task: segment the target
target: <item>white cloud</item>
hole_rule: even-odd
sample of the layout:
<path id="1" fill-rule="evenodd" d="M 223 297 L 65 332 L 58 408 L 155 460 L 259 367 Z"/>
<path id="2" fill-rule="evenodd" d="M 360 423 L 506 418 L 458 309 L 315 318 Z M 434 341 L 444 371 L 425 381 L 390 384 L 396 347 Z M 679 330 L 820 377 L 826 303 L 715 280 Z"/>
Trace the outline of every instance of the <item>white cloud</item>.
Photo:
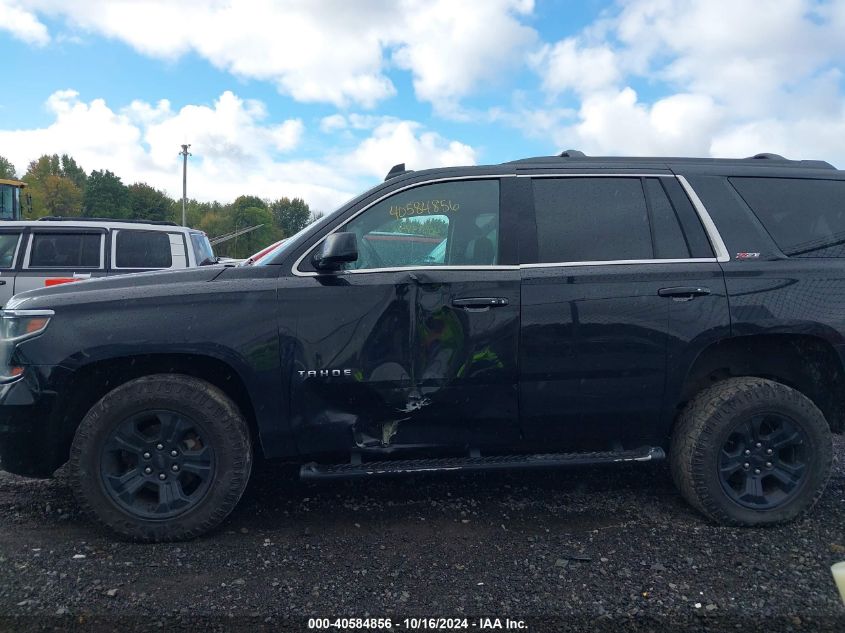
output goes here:
<path id="1" fill-rule="evenodd" d="M 737 125 L 727 129 L 714 137 L 710 154 L 730 157 L 749 156 L 764 150 L 780 154 L 793 159 L 823 159 L 831 161 L 839 168 L 845 168 L 845 149 L 842 144 L 845 140 L 845 100 L 842 99 L 839 112 L 835 116 L 821 117 L 811 116 L 796 120 L 786 121 L 775 119 L 764 119 Z"/>
<path id="2" fill-rule="evenodd" d="M 580 122 L 559 131 L 556 136 L 559 145 L 574 146 L 591 154 L 704 155 L 709 154 L 711 137 L 718 128 L 721 118 L 718 110 L 708 96 L 692 94 L 677 94 L 661 99 L 650 106 L 639 102 L 635 91 L 629 87 L 612 93 L 597 93 L 584 99 L 579 114 Z"/>
<path id="3" fill-rule="evenodd" d="M 573 90 L 581 94 L 589 93 L 611 87 L 617 84 L 621 78 L 620 61 L 614 51 L 607 45 L 593 46 L 580 46 L 575 38 L 568 38 L 551 45 L 544 45 L 540 51 L 531 58 L 532 65 L 541 74 L 543 90 L 554 97 L 567 90 Z"/>
<path id="4" fill-rule="evenodd" d="M 50 37 L 46 26 L 31 12 L 24 9 L 16 2 L 9 0 L 0 0 L 0 31 L 7 31 L 14 37 L 26 43 L 42 46 L 50 42 Z"/>
<path id="5" fill-rule="evenodd" d="M 417 95 L 437 106 L 453 103 L 481 84 L 500 77 L 522 48 L 533 41 L 535 32 L 518 21 L 533 10 L 533 0 L 486 0 L 482 2 L 443 0 L 404 0 L 400 2 L 329 0 L 260 0 L 225 2 L 218 0 L 184 0 L 180 2 L 115 0 L 18 0 L 32 12 L 63 18 L 74 28 L 123 41 L 145 55 L 171 60 L 193 51 L 217 67 L 242 77 L 274 82 L 283 93 L 304 102 L 327 102 L 343 108 L 353 104 L 368 108 L 396 94 L 396 89 L 386 73 L 391 61 L 412 73 Z"/>
<path id="6" fill-rule="evenodd" d="M 350 154 L 340 160 L 349 171 L 383 178 L 391 167 L 397 163 L 404 162 L 407 169 L 422 169 L 442 166 L 469 165 L 476 163 L 476 152 L 471 146 L 455 141 L 449 141 L 437 133 L 424 131 L 419 123 L 411 121 L 388 121 L 377 126 L 370 137 L 365 140 Z"/>
<path id="7" fill-rule="evenodd" d="M 845 54 L 844 22 L 838 23 L 824 14 L 842 10 L 842 0 L 826 5 L 810 0 L 783 0 L 762 4 L 754 0 L 715 0 L 697 1 L 635 0 L 625 4 L 615 23 L 615 32 L 626 54 L 645 62 L 643 69 L 690 91 L 706 93 L 741 116 L 764 116 L 780 100 L 791 99 L 790 89 L 812 80 L 819 69 Z"/>
<path id="8" fill-rule="evenodd" d="M 753 0 L 625 0 L 579 33 L 543 47 L 531 60 L 548 100 L 544 110 L 535 109 L 533 119 L 542 126 L 537 135 L 552 137 L 559 147 L 577 147 L 589 153 L 666 155 L 670 154 L 744 156 L 762 151 L 780 151 L 789 156 L 813 156 L 841 163 L 845 160 L 845 102 L 840 69 L 845 59 L 845 1 L 785 0 L 763 4 Z M 579 105 L 576 122 L 556 115 L 561 99 L 570 104 L 574 95 Z M 653 95 L 642 101 L 632 86 L 643 85 L 642 93 Z"/>
<path id="9" fill-rule="evenodd" d="M 371 130 L 385 123 L 399 121 L 396 117 L 381 115 L 372 115 L 356 113 L 352 113 L 345 115 L 337 113 L 322 118 L 320 122 L 320 129 L 325 133 L 330 133 L 343 130 Z"/>
<path id="10" fill-rule="evenodd" d="M 518 17 L 529 14 L 533 9 L 533 0 L 485 0 L 481 2 L 456 2 L 452 0 L 423 0 L 419 2 L 406 2 L 405 6 L 410 9 L 405 14 L 402 28 L 394 37 L 399 44 L 392 58 L 398 66 L 411 71 L 414 77 L 414 87 L 418 97 L 432 103 L 436 109 L 447 112 L 455 109 L 457 100 L 471 93 L 483 83 L 499 84 L 507 70 L 522 63 L 522 58 L 528 47 L 536 41 L 536 31 L 520 23 Z"/>
<path id="11" fill-rule="evenodd" d="M 320 128 L 323 133 L 331 133 L 337 131 L 346 129 L 348 125 L 346 118 L 340 114 L 334 114 L 322 118 L 320 122 Z"/>
<path id="12" fill-rule="evenodd" d="M 289 158 L 289 153 L 300 146 L 306 128 L 298 118 L 270 124 L 264 104 L 240 98 L 227 90 L 211 105 L 187 105 L 176 111 L 166 99 L 153 104 L 138 100 L 116 111 L 100 99 L 84 102 L 74 90 L 59 90 L 50 96 L 45 106 L 55 119 L 48 127 L 25 130 L 0 130 L 0 144 L 4 155 L 24 171 L 28 163 L 43 154 L 69 153 L 88 171 L 108 168 L 128 183 L 142 181 L 167 191 L 173 197 L 181 197 L 180 143 L 191 142 L 188 176 L 189 196 L 201 200 L 229 201 L 246 192 L 264 197 L 301 196 L 316 210 L 327 211 L 381 179 L 392 164 L 404 160 L 413 168 L 475 162 L 475 152 L 471 147 L 425 130 L 420 124 L 410 121 L 377 122 L 352 116 L 354 126 L 365 122 L 376 125 L 371 135 L 344 153 L 331 154 L 322 161 Z"/>

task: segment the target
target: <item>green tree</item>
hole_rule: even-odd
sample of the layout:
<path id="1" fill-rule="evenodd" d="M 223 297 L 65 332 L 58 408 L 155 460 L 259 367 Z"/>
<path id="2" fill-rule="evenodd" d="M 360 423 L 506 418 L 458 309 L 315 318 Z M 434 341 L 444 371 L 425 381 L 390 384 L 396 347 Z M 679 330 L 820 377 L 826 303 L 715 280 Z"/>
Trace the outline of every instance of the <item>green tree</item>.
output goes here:
<path id="1" fill-rule="evenodd" d="M 162 221 L 167 220 L 174 201 L 165 193 L 145 183 L 134 183 L 128 187 L 129 196 L 130 218 L 135 219 Z"/>
<path id="2" fill-rule="evenodd" d="M 82 215 L 86 217 L 121 218 L 128 218 L 130 214 L 130 198 L 129 189 L 122 183 L 121 179 L 109 170 L 96 170 L 91 172 L 88 178 L 83 198 Z"/>
<path id="3" fill-rule="evenodd" d="M 40 186 L 40 192 L 43 192 L 43 215 L 72 217 L 80 215 L 82 198 L 82 191 L 67 177 L 49 175 Z M 40 214 L 35 217 L 42 217 Z"/>
<path id="4" fill-rule="evenodd" d="M 17 178 L 15 166 L 6 158 L 0 155 L 0 178 L 7 179 L 15 179 Z"/>
<path id="5" fill-rule="evenodd" d="M 265 207 L 250 207 L 238 209 L 233 215 L 234 225 L 234 230 L 261 225 L 261 227 L 246 234 L 233 239 L 231 249 L 232 257 L 244 258 L 253 254 L 283 237 L 280 231 L 274 226 L 272 213 Z"/>
<path id="6" fill-rule="evenodd" d="M 84 169 L 79 166 L 73 158 L 66 154 L 62 154 L 60 158 L 60 167 L 61 173 L 60 175 L 70 180 L 82 191 L 84 191 L 87 179 L 87 175 Z"/>
<path id="7" fill-rule="evenodd" d="M 395 231 L 401 233 L 420 235 L 430 237 L 445 238 L 448 234 L 448 222 L 440 218 L 429 218 L 422 220 L 415 218 L 404 219 L 395 226 Z"/>
<path id="8" fill-rule="evenodd" d="M 60 167 L 58 163 L 58 158 L 55 154 L 56 162 L 55 166 L 51 155 L 42 155 L 37 159 L 30 162 L 28 166 L 25 178 L 35 181 L 40 180 L 46 180 L 47 176 L 53 175 L 56 176 L 61 176 Z"/>
<path id="9" fill-rule="evenodd" d="M 273 216 L 273 220 L 275 224 L 282 232 L 283 236 L 288 237 L 293 235 L 309 224 L 311 213 L 309 206 L 303 199 L 283 197 L 269 204 L 269 208 Z"/>
<path id="10" fill-rule="evenodd" d="M 186 222 L 188 226 L 200 228 L 203 222 L 203 219 L 212 214 L 220 213 L 224 207 L 222 204 L 216 201 L 210 202 L 200 202 L 194 199 L 188 199 L 186 205 Z M 178 224 L 182 224 L 182 201 L 179 199 L 172 202 L 165 220 L 174 222 Z"/>
<path id="11" fill-rule="evenodd" d="M 26 213 L 27 217 L 38 218 L 48 215 L 77 216 L 81 213 L 82 189 L 76 182 L 84 172 L 73 159 L 66 155 L 60 156 L 55 155 L 43 155 L 30 163 L 24 178 L 29 186 L 27 192 L 32 198 L 32 209 Z M 63 169 L 63 162 L 68 170 Z"/>
<path id="12" fill-rule="evenodd" d="M 267 203 L 259 197 L 250 195 L 242 195 L 235 199 L 231 205 L 231 210 L 234 212 L 250 208 L 256 208 L 267 209 Z"/>
<path id="13" fill-rule="evenodd" d="M 221 243 L 215 247 L 215 252 L 219 255 L 241 258 L 247 257 L 278 240 L 282 237 L 281 231 L 274 226 L 272 214 L 267 208 L 257 207 L 246 207 L 238 204 L 237 208 L 225 208 L 219 212 L 211 214 L 203 218 L 200 228 L 213 238 L 239 230 L 260 225 L 261 227 L 252 231 Z"/>

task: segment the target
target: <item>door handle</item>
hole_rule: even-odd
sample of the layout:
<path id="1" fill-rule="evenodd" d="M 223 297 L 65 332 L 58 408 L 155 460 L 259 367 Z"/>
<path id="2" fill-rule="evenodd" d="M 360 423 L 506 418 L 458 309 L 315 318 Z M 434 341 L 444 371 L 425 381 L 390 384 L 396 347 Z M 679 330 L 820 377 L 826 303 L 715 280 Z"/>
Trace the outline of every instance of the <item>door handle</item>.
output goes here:
<path id="1" fill-rule="evenodd" d="M 0 280 L 0 286 L 4 285 L 6 284 L 6 280 Z"/>
<path id="2" fill-rule="evenodd" d="M 508 298 L 494 297 L 475 297 L 471 298 L 460 298 L 452 300 L 452 306 L 459 307 L 469 310 L 485 310 L 494 307 L 500 307 L 507 306 L 509 302 Z"/>
<path id="3" fill-rule="evenodd" d="M 686 287 L 683 286 L 677 287 L 662 288 L 658 290 L 658 295 L 664 297 L 670 297 L 682 300 L 689 300 L 699 296 L 705 296 L 711 294 L 710 288 L 699 286 L 692 286 Z"/>

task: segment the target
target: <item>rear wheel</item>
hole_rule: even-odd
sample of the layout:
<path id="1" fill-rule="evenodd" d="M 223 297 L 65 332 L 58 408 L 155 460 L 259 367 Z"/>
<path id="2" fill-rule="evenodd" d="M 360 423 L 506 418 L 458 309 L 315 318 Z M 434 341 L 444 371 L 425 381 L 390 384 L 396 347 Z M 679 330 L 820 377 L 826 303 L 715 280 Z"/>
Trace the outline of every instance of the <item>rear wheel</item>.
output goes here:
<path id="1" fill-rule="evenodd" d="M 246 487 L 252 464 L 249 433 L 245 420 L 233 402 L 218 389 L 202 380 L 186 376 L 161 374 L 145 377 L 128 382 L 109 393 L 92 408 L 78 428 L 71 450 L 70 469 L 76 495 L 84 509 L 108 527 L 122 535 L 139 541 L 165 541 L 192 538 L 215 527 L 231 512 Z"/>
<path id="2" fill-rule="evenodd" d="M 680 416 L 673 435 L 670 457 L 673 478 L 683 496 L 695 507 L 711 519 L 727 525 L 758 525 L 778 523 L 790 520 L 811 508 L 821 495 L 830 473 L 832 454 L 830 429 L 822 413 L 810 400 L 794 389 L 770 380 L 749 377 L 728 379 L 704 390 L 693 399 Z"/>

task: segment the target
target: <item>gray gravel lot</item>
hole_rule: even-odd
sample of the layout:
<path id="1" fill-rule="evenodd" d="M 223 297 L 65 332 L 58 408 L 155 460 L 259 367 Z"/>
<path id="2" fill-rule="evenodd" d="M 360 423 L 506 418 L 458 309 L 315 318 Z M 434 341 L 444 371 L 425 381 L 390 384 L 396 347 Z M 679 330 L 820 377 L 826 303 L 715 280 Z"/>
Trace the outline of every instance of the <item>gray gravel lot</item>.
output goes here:
<path id="1" fill-rule="evenodd" d="M 684 503 L 672 487 L 666 464 L 482 475 L 447 475 L 303 485 L 290 468 L 261 468 L 232 517 L 217 532 L 191 543 L 143 545 L 117 541 L 78 513 L 63 477 L 39 482 L 0 473 L 0 629 L 5 630 L 204 630 L 306 630 L 306 617 L 390 616 L 395 623 L 408 616 L 528 618 L 529 631 L 616 630 L 845 631 L 845 613 L 828 568 L 845 555 L 845 437 L 835 438 L 835 470 L 826 494 L 808 518 L 769 530 L 724 528 L 708 524 Z"/>

